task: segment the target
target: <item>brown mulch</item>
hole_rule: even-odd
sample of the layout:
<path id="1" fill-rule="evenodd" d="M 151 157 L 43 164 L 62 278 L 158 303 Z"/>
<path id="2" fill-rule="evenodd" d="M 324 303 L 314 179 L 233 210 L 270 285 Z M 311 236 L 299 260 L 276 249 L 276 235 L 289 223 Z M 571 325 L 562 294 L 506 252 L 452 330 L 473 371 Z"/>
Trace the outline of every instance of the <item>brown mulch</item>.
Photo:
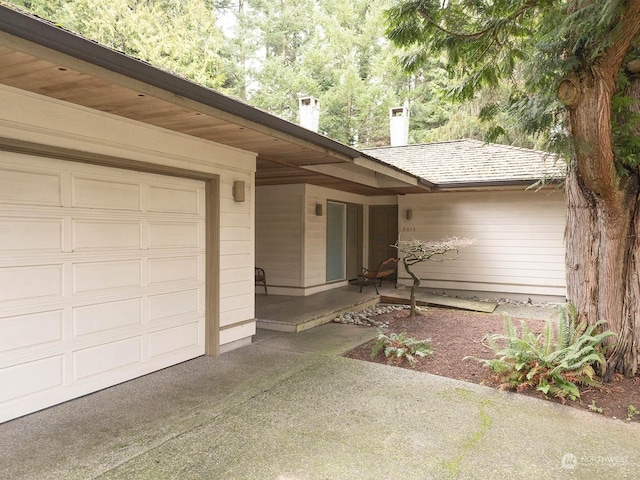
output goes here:
<path id="1" fill-rule="evenodd" d="M 493 352 L 483 341 L 485 334 L 504 333 L 504 321 L 503 316 L 438 308 L 430 308 L 422 311 L 420 315 L 410 319 L 408 310 L 401 310 L 377 316 L 375 320 L 383 320 L 389 323 L 389 328 L 382 329 L 386 334 L 406 332 L 409 336 L 417 340 L 430 339 L 434 352 L 430 357 L 419 358 L 415 367 L 403 361 L 401 367 L 474 383 L 497 386 L 490 378 L 490 369 L 479 362 L 469 359 L 462 361 L 467 356 L 488 359 L 493 357 Z M 566 405 L 626 421 L 640 422 L 640 415 L 636 415 L 631 421 L 627 419 L 629 405 L 633 405 L 640 410 L 640 377 L 626 378 L 621 376 L 599 387 L 581 387 L 581 396 L 577 401 L 565 400 Z M 381 352 L 375 359 L 370 357 L 373 341 L 362 345 L 346 353 L 346 357 L 379 363 L 387 363 L 386 357 Z M 544 322 L 537 320 L 527 320 L 528 327 L 535 332 L 541 331 Z M 544 400 L 543 394 L 531 389 L 523 393 Z M 591 405 L 602 409 L 602 413 L 596 412 Z M 560 401 L 552 398 L 551 401 Z"/>

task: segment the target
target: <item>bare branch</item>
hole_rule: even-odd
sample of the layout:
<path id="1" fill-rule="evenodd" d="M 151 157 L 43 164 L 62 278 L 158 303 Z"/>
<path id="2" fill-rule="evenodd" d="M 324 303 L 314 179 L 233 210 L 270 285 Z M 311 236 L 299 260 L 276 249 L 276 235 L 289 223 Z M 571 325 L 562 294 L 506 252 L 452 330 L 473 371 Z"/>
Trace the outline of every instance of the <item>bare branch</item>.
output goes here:
<path id="1" fill-rule="evenodd" d="M 442 239 L 433 241 L 424 241 L 415 239 L 407 241 L 399 240 L 392 246 L 398 250 L 398 255 L 401 259 L 406 270 L 413 280 L 411 291 L 411 305 L 410 316 L 416 315 L 416 297 L 417 289 L 420 283 L 420 278 L 410 269 L 413 265 L 431 260 L 432 261 L 438 261 L 453 260 L 457 258 L 459 250 L 475 243 L 475 239 L 452 237 L 447 237 Z M 454 251 L 455 256 L 446 256 Z"/>

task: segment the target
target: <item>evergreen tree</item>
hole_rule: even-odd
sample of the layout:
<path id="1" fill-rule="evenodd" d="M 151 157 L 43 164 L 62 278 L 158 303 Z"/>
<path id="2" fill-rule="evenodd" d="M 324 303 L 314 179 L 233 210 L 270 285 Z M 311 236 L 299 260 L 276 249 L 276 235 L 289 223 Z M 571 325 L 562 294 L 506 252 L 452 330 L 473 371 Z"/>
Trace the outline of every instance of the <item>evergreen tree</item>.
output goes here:
<path id="1" fill-rule="evenodd" d="M 405 50 L 404 65 L 410 72 L 423 65 L 431 56 L 446 54 L 448 72 L 460 81 L 452 91 L 461 100 L 471 99 L 484 87 L 497 87 L 509 81 L 510 90 L 507 104 L 486 107 L 484 117 L 494 117 L 497 112 L 504 111 L 525 130 L 546 137 L 551 145 L 563 151 L 569 159 L 569 173 L 566 182 L 567 206 L 566 257 L 568 298 L 578 309 L 580 317 L 593 325 L 602 318 L 617 335 L 609 351 L 605 380 L 617 372 L 630 376 L 637 374 L 640 357 L 640 246 L 639 179 L 640 145 L 638 116 L 640 96 L 640 0 L 497 0 L 490 2 L 471 0 L 401 0 L 389 13 L 389 37 Z"/>
<path id="2" fill-rule="evenodd" d="M 221 88 L 226 80 L 220 51 L 225 40 L 216 25 L 216 18 L 211 6 L 204 0 L 192 0 L 185 2 L 170 0 L 147 1 L 143 0 L 40 0 L 36 1 L 14 0 L 16 5 L 95 41 L 211 88 Z"/>

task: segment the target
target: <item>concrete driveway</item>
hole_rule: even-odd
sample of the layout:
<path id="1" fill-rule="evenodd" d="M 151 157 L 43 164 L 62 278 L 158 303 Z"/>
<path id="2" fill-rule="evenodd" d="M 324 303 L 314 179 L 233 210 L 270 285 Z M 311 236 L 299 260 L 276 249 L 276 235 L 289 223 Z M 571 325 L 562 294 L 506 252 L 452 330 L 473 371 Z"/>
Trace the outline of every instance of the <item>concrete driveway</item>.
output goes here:
<path id="1" fill-rule="evenodd" d="M 588 412 L 431 375 L 339 357 L 340 353 L 374 336 L 375 329 L 329 324 L 294 335 L 261 331 L 255 344 L 215 358 L 203 357 L 5 424 L 0 425 L 0 479 L 278 479 L 420 479 L 640 479 L 640 425 L 606 419 Z"/>

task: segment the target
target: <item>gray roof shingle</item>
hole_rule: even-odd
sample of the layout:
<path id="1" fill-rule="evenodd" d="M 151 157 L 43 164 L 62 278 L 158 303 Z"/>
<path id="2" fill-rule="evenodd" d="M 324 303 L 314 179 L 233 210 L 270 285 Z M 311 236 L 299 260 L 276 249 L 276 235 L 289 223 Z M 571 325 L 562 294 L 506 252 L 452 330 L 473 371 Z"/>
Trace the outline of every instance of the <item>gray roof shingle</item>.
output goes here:
<path id="1" fill-rule="evenodd" d="M 420 177 L 437 185 L 524 182 L 529 181 L 534 182 L 541 179 L 556 180 L 564 178 L 567 164 L 556 156 L 542 151 L 497 144 L 488 144 L 481 141 L 466 139 L 425 144 L 420 144 L 392 147 L 384 147 L 360 149 L 365 153 L 393 166 Z"/>

